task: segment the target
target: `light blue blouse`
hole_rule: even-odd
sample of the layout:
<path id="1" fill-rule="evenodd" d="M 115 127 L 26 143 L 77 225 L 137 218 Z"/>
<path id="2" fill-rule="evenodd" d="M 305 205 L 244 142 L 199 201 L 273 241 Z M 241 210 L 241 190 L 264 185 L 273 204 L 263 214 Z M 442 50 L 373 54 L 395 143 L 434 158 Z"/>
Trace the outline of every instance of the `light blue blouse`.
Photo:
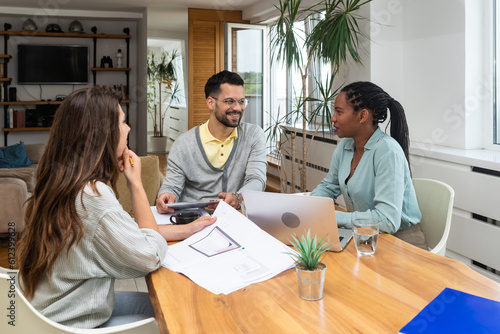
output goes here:
<path id="1" fill-rule="evenodd" d="M 370 216 L 380 220 L 380 231 L 393 234 L 399 230 L 407 228 L 420 222 L 421 216 L 411 178 L 409 167 L 403 151 L 397 141 L 378 128 L 364 146 L 364 153 L 354 173 L 347 183 L 345 181 L 350 173 L 351 162 L 354 152 L 354 140 L 350 138 L 342 139 L 333 154 L 330 169 L 326 177 L 312 192 L 313 196 L 329 197 L 335 199 L 342 194 L 344 198 L 348 212 L 336 211 L 336 216 L 339 226 L 351 228 L 351 219 L 360 216 Z"/>

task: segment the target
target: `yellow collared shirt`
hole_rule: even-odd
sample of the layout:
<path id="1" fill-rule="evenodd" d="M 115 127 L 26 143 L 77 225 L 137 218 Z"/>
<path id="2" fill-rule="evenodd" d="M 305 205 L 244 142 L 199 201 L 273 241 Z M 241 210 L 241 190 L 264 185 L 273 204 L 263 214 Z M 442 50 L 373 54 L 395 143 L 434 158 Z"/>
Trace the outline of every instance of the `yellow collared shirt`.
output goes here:
<path id="1" fill-rule="evenodd" d="M 208 159 L 213 166 L 217 168 L 223 169 L 228 158 L 232 150 L 234 144 L 234 140 L 238 138 L 237 129 L 238 128 L 234 128 L 232 132 L 227 139 L 223 142 L 215 138 L 209 131 L 208 126 L 209 121 L 208 121 L 200 125 L 199 129 L 200 137 L 202 144 Z"/>

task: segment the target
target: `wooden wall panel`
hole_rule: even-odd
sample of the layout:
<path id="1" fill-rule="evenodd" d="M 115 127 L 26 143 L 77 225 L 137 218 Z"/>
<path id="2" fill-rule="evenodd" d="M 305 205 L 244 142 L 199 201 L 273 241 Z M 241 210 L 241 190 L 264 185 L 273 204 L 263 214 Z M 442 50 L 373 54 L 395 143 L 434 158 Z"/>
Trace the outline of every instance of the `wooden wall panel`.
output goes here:
<path id="1" fill-rule="evenodd" d="M 188 13 L 189 25 L 189 111 L 189 129 L 206 121 L 209 116 L 209 111 L 206 105 L 206 100 L 204 92 L 204 86 L 209 77 L 218 72 L 224 69 L 224 22 L 248 22 L 242 20 L 242 15 L 241 11 L 224 11 L 193 9 L 189 9 Z"/>
<path id="2" fill-rule="evenodd" d="M 218 22 L 206 21 L 194 21 L 191 26 L 193 35 L 197 38 L 190 39 L 190 43 L 189 88 L 189 129 L 207 120 L 208 116 L 208 111 L 204 91 L 204 87 L 206 82 L 209 77 L 221 70 L 218 65 L 219 52 L 218 47 L 219 43 L 219 32 L 220 26 Z"/>

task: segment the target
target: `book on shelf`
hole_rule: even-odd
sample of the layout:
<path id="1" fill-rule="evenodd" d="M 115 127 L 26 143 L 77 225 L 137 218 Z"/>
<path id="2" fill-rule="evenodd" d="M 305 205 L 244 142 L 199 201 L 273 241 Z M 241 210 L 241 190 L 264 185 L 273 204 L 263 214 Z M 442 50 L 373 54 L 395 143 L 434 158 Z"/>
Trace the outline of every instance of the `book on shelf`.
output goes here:
<path id="1" fill-rule="evenodd" d="M 425 333 L 500 333 L 500 302 L 470 294 L 449 288 L 446 288 L 435 298 L 405 326 L 398 332 L 402 334 Z"/>
<path id="2" fill-rule="evenodd" d="M 10 107 L 7 112 L 7 122 L 5 126 L 7 128 L 22 128 L 26 127 L 26 114 L 25 110 L 14 110 Z"/>
<path id="3" fill-rule="evenodd" d="M 25 110 L 14 110 L 14 128 L 22 128 L 26 127 L 25 122 Z"/>
<path id="4" fill-rule="evenodd" d="M 127 87 L 126 85 L 121 85 L 122 92 L 123 96 L 123 100 L 128 100 Z"/>
<path id="5" fill-rule="evenodd" d="M 7 112 L 7 121 L 5 125 L 6 128 L 13 128 L 13 109 L 11 108 L 9 108 Z"/>
<path id="6" fill-rule="evenodd" d="M 0 63 L 0 78 L 4 78 L 5 76 L 5 65 L 4 63 Z"/>

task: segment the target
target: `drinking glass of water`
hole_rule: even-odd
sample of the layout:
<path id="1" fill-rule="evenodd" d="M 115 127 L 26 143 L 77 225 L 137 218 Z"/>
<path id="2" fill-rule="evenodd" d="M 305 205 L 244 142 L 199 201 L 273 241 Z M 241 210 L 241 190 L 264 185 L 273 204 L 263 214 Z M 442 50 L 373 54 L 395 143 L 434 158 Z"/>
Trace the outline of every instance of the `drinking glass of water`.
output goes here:
<path id="1" fill-rule="evenodd" d="M 379 231 L 379 225 L 380 223 L 378 219 L 370 217 L 357 217 L 352 220 L 352 226 L 353 236 L 358 256 L 372 256 L 375 252 Z"/>

